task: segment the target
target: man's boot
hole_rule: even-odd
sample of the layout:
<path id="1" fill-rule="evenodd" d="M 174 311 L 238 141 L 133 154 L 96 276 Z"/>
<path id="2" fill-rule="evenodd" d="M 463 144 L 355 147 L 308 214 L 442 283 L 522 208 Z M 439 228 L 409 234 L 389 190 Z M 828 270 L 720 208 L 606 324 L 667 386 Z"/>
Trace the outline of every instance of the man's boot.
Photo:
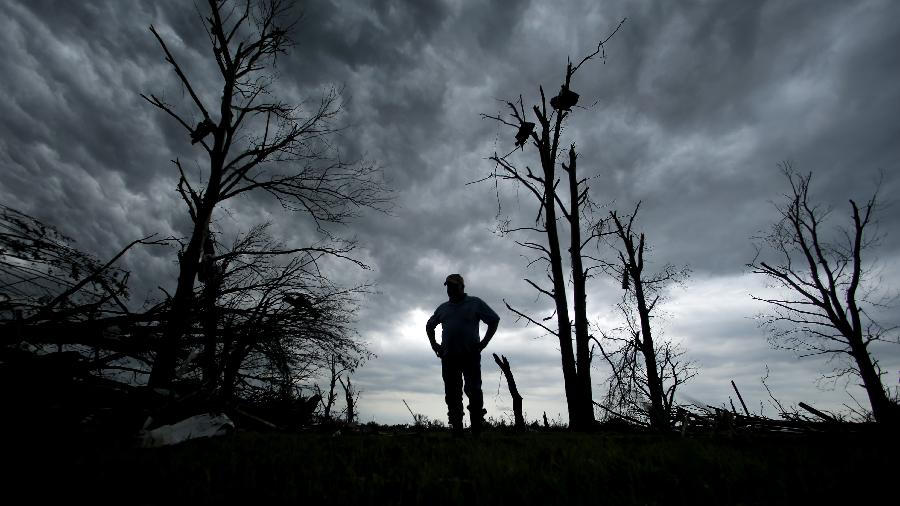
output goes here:
<path id="1" fill-rule="evenodd" d="M 471 429 L 473 437 L 479 437 L 482 431 L 483 419 L 484 414 L 486 414 L 486 410 L 482 409 L 478 409 L 470 411 L 470 415 Z"/>
<path id="2" fill-rule="evenodd" d="M 450 423 L 451 436 L 454 438 L 459 438 L 463 436 L 463 425 L 461 418 L 457 420 L 451 420 Z"/>

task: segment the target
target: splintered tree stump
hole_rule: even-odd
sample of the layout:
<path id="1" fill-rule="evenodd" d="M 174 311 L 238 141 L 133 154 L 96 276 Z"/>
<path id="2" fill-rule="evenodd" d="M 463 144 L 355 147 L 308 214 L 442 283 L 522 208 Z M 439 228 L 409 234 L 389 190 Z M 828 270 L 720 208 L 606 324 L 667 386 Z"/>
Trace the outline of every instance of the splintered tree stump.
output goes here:
<path id="1" fill-rule="evenodd" d="M 522 411 L 522 397 L 519 393 L 512 373 L 510 364 L 505 356 L 498 357 L 497 353 L 492 356 L 506 377 L 509 389 L 513 402 L 513 406 L 516 429 L 524 429 L 525 423 Z"/>

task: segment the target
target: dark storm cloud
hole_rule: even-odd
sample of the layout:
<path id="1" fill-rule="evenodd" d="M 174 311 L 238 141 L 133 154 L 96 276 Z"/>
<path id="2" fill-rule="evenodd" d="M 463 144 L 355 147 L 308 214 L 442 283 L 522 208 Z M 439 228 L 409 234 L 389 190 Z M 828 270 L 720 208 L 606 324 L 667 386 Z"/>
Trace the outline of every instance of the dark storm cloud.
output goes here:
<path id="1" fill-rule="evenodd" d="M 401 385 L 434 402 L 432 416 L 440 418 L 440 386 L 420 322 L 445 298 L 441 283 L 448 272 L 463 272 L 470 292 L 487 300 L 504 318 L 494 346 L 521 367 L 520 387 L 547 397 L 561 392 L 556 343 L 515 321 L 501 301 L 541 314 L 549 305 L 531 293 L 520 278 L 542 279 L 541 269 L 524 270 L 527 262 L 511 239 L 496 237 L 497 195 L 492 183 L 466 184 L 491 172 L 487 156 L 512 149 L 512 132 L 479 115 L 505 113 L 503 101 L 523 96 L 527 110 L 539 100 L 539 84 L 551 96 L 562 81 L 566 57 L 579 61 L 627 15 L 628 21 L 606 47 L 607 60 L 589 62 L 577 74 L 572 87 L 582 95 L 563 142 L 576 142 L 582 173 L 591 175 L 594 200 L 625 212 L 642 199 L 641 229 L 647 233 L 653 266 L 690 264 L 696 277 L 685 286 L 705 295 L 672 297 L 667 335 L 680 340 L 704 369 L 688 393 L 714 405 L 728 398 L 722 382 L 731 374 L 760 398 L 758 380 L 767 362 L 780 389 L 802 399 L 823 367 L 815 360 L 792 372 L 791 354 L 771 349 L 750 318 L 759 310 L 745 294 L 759 288 L 741 274 L 754 252 L 750 238 L 771 225 L 777 215 L 771 205 L 786 189 L 775 164 L 791 159 L 801 171 L 812 170 L 815 196 L 835 208 L 835 218 L 847 217 L 847 198 L 866 199 L 884 169 L 883 197 L 891 201 L 900 189 L 900 179 L 891 176 L 900 161 L 900 87 L 900 30 L 895 26 L 900 4 L 890 1 L 614 2 L 314 1 L 296 6 L 295 48 L 278 62 L 278 91 L 291 100 L 315 99 L 332 84 L 344 88 L 346 130 L 335 141 L 343 157 L 377 162 L 397 197 L 391 214 L 365 213 L 350 225 L 330 227 L 338 235 L 359 239 L 359 254 L 374 270 L 357 272 L 339 263 L 327 266 L 346 284 L 376 280 L 379 293 L 366 298 L 358 330 L 382 356 L 360 371 L 360 382 L 388 417 L 408 415 L 391 393 Z M 192 105 L 168 67 L 147 25 L 156 26 L 210 105 L 221 93 L 207 43 L 192 2 L 6 2 L 0 23 L 0 67 L 5 93 L 0 99 L 0 200 L 59 226 L 86 248 L 105 256 L 135 238 L 152 233 L 183 235 L 188 232 L 188 217 L 174 189 L 177 178 L 169 160 L 179 157 L 192 174 L 199 174 L 203 159 L 175 122 L 140 99 L 139 93 L 157 93 L 196 121 Z M 300 245 L 315 240 L 315 228 L 301 216 L 288 214 L 264 194 L 232 201 L 215 218 L 224 235 L 233 235 L 259 222 L 273 221 L 273 232 L 286 243 Z M 136 251 L 125 263 L 142 267 L 134 278 L 139 294 L 175 282 L 172 249 Z M 532 223 L 537 210 L 530 196 L 501 186 L 502 212 L 521 225 Z M 599 323 L 614 325 L 611 307 L 619 295 L 612 280 L 597 280 L 592 287 L 592 312 Z M 878 255 L 888 263 L 898 258 L 899 234 L 887 236 Z M 881 231 L 897 229 L 896 213 L 881 214 Z M 528 151 L 513 158 L 533 167 L 538 163 Z M 884 365 L 899 368 L 896 352 L 887 350 Z M 837 406 L 839 396 L 811 393 Z M 594 380 L 599 385 L 605 370 L 599 365 Z"/>
<path id="2" fill-rule="evenodd" d="M 173 192 L 174 181 L 170 159 L 182 157 L 189 162 L 184 141 L 186 133 L 177 130 L 140 98 L 140 93 L 156 93 L 176 101 L 185 95 L 172 85 L 171 75 L 147 26 L 155 23 L 166 36 L 175 35 L 170 43 L 176 50 L 199 41 L 196 26 L 188 29 L 183 20 L 196 18 L 196 12 L 171 11 L 181 3 L 135 4 L 127 7 L 120 2 L 10 2 L 5 11 L 2 34 L 6 56 L 0 62 L 4 83 L 2 138 L 0 145 L 4 175 L 1 195 L 5 203 L 41 218 L 74 238 L 78 246 L 106 258 L 132 240 L 154 233 L 164 236 L 185 234 L 188 218 Z M 131 289 L 137 305 L 160 284 L 167 286 L 172 273 L 171 250 L 159 247 L 133 251 L 123 259 L 125 267 L 140 266 L 143 276 L 136 276 Z M 178 51 L 182 63 L 196 71 L 191 55 Z"/>
<path id="3" fill-rule="evenodd" d="M 61 19 L 43 12 L 41 4 L 29 3 L 25 5 L 10 5 L 4 18 L 3 43 L 8 56 L 1 61 L 5 92 L 3 100 L 2 149 L 4 164 L 3 197 L 9 203 L 55 224 L 90 248 L 108 253 L 148 229 L 156 229 L 160 224 L 155 216 L 142 214 L 153 209 L 156 172 L 152 166 L 159 161 L 158 132 L 148 126 L 141 112 L 137 92 L 146 79 L 146 46 L 128 43 L 134 21 L 121 11 L 70 3 L 71 13 L 55 3 L 56 12 L 69 20 L 58 28 L 48 21 Z M 117 35 L 101 20 L 120 25 L 122 32 Z M 143 200 L 140 210 L 131 206 L 131 199 Z M 135 58 L 125 58 L 132 50 Z"/>
<path id="4" fill-rule="evenodd" d="M 581 78 L 588 96 L 599 96 L 596 114 L 581 115 L 582 168 L 594 166 L 603 179 L 596 186 L 599 195 L 625 208 L 643 199 L 648 237 L 657 244 L 667 244 L 665 255 L 675 263 L 690 263 L 696 269 L 724 272 L 736 270 L 753 254 L 747 239 L 765 227 L 773 214 L 765 199 L 775 199 L 784 189 L 775 164 L 790 159 L 802 171 L 813 170 L 821 198 L 840 205 L 850 194 L 862 199 L 872 191 L 877 172 L 896 164 L 900 150 L 887 139 L 897 138 L 900 128 L 893 117 L 900 103 L 900 92 L 893 86 L 867 91 L 873 83 L 897 80 L 898 54 L 884 49 L 898 41 L 889 20 L 897 5 L 886 2 L 821 3 L 745 2 L 740 9 L 729 3 L 658 3 L 629 13 L 629 20 L 596 84 Z M 687 242 L 677 238 L 689 232 L 695 240 Z M 710 251 L 711 244 L 725 244 L 729 247 Z"/>
<path id="5" fill-rule="evenodd" d="M 490 242 L 494 211 L 488 188 L 465 188 L 464 183 L 477 177 L 487 151 L 473 153 L 471 142 L 483 142 L 487 129 L 477 114 L 492 106 L 494 89 L 468 91 L 464 88 L 486 85 L 485 70 L 474 56 L 503 51 L 502 45 L 523 11 L 521 2 L 498 6 L 510 10 L 506 16 L 490 16 L 485 8 L 468 4 L 461 7 L 439 4 L 422 4 L 413 10 L 399 8 L 401 4 L 379 3 L 370 8 L 356 6 L 312 4 L 306 10 L 304 21 L 312 30 L 301 30 L 300 44 L 312 44 L 310 59 L 300 51 L 296 60 L 299 69 L 309 59 L 311 67 L 329 67 L 325 74 L 348 86 L 351 129 L 345 134 L 343 147 L 351 153 L 365 154 L 386 168 L 386 178 L 400 195 L 392 218 L 374 215 L 364 218 L 355 232 L 376 256 L 382 302 L 371 309 L 374 314 L 411 307 L 427 293 L 436 295 L 434 302 L 441 301 L 443 273 L 428 272 L 423 266 L 433 257 L 453 259 L 454 268 L 461 271 L 480 260 L 466 258 L 476 244 Z M 346 56 L 335 64 L 334 53 Z M 347 17 L 334 17 L 334 12 L 345 12 Z M 471 137 L 471 131 L 481 129 L 482 134 Z M 466 145 L 459 145 L 460 136 L 466 139 Z M 381 323 L 376 320 L 371 323 L 376 329 Z"/>
<path id="6" fill-rule="evenodd" d="M 455 87 L 483 85 L 491 70 L 481 65 L 484 56 L 501 59 L 504 46 L 527 5 L 523 2 L 500 2 L 487 6 L 467 2 L 460 6 L 437 2 L 376 2 L 359 5 L 342 2 L 313 2 L 306 6 L 296 38 L 299 48 L 291 57 L 284 78 L 316 86 L 336 82 L 347 86 L 350 129 L 344 139 L 343 148 L 352 154 L 369 156 L 390 169 L 388 176 L 395 187 L 402 190 L 409 184 L 429 180 L 445 161 L 425 157 L 430 148 L 450 145 L 450 151 L 463 152 L 470 146 L 458 146 L 459 130 L 470 133 L 473 124 L 481 126 L 477 115 L 484 111 L 466 100 L 473 99 L 484 103 L 484 96 L 456 96 Z M 460 125 L 456 113 L 463 109 L 467 124 Z M 494 89 L 480 90 L 490 97 Z M 504 14 L 494 16 L 492 9 Z"/>
<path id="7" fill-rule="evenodd" d="M 429 42 L 434 32 L 443 22 L 447 13 L 446 7 L 441 1 L 407 2 L 379 1 L 360 4 L 324 0 L 309 3 L 303 7 L 300 28 L 295 38 L 300 47 L 312 50 L 306 53 L 295 55 L 291 61 L 295 63 L 309 62 L 313 67 L 336 73 L 345 66 L 353 71 L 363 67 L 375 67 L 397 70 L 408 68 L 415 63 L 419 46 Z M 318 72 L 297 77 L 317 80 L 323 78 Z"/>

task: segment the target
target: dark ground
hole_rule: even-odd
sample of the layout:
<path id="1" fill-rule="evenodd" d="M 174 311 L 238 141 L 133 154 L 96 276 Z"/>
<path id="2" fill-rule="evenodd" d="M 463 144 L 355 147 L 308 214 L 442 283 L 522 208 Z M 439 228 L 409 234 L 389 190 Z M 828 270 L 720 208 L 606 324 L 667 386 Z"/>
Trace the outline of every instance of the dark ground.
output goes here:
<path id="1" fill-rule="evenodd" d="M 233 504 L 575 504 L 859 504 L 882 498 L 877 503 L 890 504 L 897 495 L 898 438 L 873 433 L 793 435 L 675 436 L 612 433 L 576 434 L 558 431 L 519 433 L 489 431 L 479 439 L 453 440 L 445 433 L 368 427 L 366 432 L 349 431 L 294 434 L 245 432 L 156 449 L 136 449 L 128 441 L 50 433 L 39 439 L 5 434 L 4 497 L 20 497 L 10 504 L 61 499 L 68 503 L 109 504 Z"/>

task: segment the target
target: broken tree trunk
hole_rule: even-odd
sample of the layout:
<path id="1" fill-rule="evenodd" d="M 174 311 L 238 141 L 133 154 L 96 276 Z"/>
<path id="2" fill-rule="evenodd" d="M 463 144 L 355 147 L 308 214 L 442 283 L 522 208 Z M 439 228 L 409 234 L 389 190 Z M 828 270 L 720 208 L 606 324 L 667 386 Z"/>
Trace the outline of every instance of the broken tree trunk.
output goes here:
<path id="1" fill-rule="evenodd" d="M 516 429 L 524 429 L 525 423 L 522 411 L 522 397 L 519 393 L 512 373 L 510 364 L 505 356 L 498 357 L 498 354 L 493 354 L 493 358 L 503 372 L 508 384 L 509 389 L 513 402 L 513 406 Z"/>
<path id="2" fill-rule="evenodd" d="M 638 426 L 644 427 L 648 427 L 649 424 L 623 414 L 616 412 L 605 406 L 592 400 L 593 405 L 601 408 L 611 414 L 617 417 L 628 421 Z"/>
<path id="3" fill-rule="evenodd" d="M 831 422 L 836 422 L 837 420 L 833 417 L 818 410 L 802 402 L 797 405 L 805 410 L 811 413 L 824 420 Z"/>
<path id="4" fill-rule="evenodd" d="M 348 375 L 346 383 L 341 379 L 339 378 L 340 383 L 342 386 L 345 393 L 346 409 L 346 423 L 350 424 L 354 423 L 356 416 L 356 409 L 355 402 L 356 404 L 355 392 Z"/>
<path id="5" fill-rule="evenodd" d="M 737 387 L 734 381 L 735 380 L 731 380 L 731 384 L 733 388 L 736 393 L 745 413 L 748 416 L 750 416 L 750 413 Z"/>

